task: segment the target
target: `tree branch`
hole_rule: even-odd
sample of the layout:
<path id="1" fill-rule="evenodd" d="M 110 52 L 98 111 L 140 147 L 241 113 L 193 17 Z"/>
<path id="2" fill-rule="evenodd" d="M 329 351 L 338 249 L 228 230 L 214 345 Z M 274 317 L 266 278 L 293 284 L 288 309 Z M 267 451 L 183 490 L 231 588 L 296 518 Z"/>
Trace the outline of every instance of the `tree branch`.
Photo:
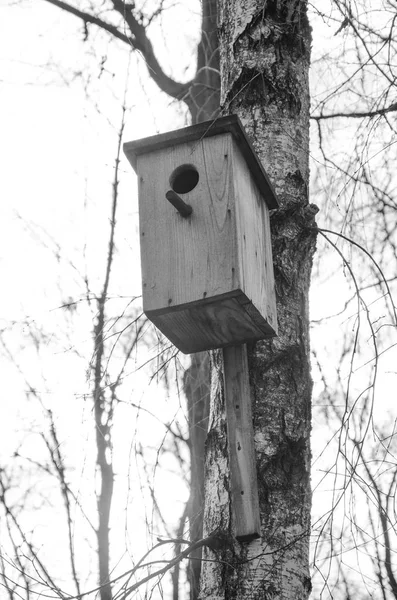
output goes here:
<path id="1" fill-rule="evenodd" d="M 397 112 L 397 102 L 392 104 L 388 107 L 372 111 L 358 112 L 344 113 L 342 112 L 325 115 L 322 114 L 318 115 L 312 115 L 310 118 L 317 121 L 325 120 L 335 118 L 371 118 L 375 116 L 380 116 L 390 112 Z"/>
<path id="2" fill-rule="evenodd" d="M 134 47 L 134 42 L 129 36 L 118 30 L 118 28 L 102 19 L 84 11 L 82 11 L 75 7 L 61 0 L 44 0 L 47 2 L 79 18 L 85 23 L 89 23 L 97 25 L 100 28 L 110 33 L 116 38 L 133 47 Z"/>
<path id="3" fill-rule="evenodd" d="M 190 107 L 191 102 L 189 94 L 189 90 L 192 84 L 192 81 L 184 83 L 177 82 L 165 74 L 155 56 L 152 44 L 147 36 L 145 26 L 140 23 L 132 13 L 131 9 L 126 6 L 122 0 L 112 0 L 114 8 L 122 17 L 124 21 L 127 25 L 132 35 L 128 36 L 115 26 L 100 18 L 85 11 L 83 11 L 62 0 L 44 0 L 47 2 L 73 15 L 82 20 L 85 24 L 90 23 L 108 32 L 116 38 L 129 45 L 131 49 L 136 50 L 140 52 L 145 62 L 150 76 L 160 89 L 171 97 L 184 102 Z"/>
<path id="4" fill-rule="evenodd" d="M 146 33 L 146 28 L 136 19 L 131 10 L 126 10 L 125 4 L 123 0 L 111 0 L 116 11 L 121 15 L 128 26 L 133 36 L 132 43 L 133 47 L 141 53 L 145 61 L 150 76 L 160 88 L 163 91 L 172 97 L 178 100 L 184 100 L 188 102 L 187 98 L 189 90 L 192 84 L 192 80 L 183 84 L 175 81 L 166 75 L 160 66 L 154 53 L 153 47 Z"/>

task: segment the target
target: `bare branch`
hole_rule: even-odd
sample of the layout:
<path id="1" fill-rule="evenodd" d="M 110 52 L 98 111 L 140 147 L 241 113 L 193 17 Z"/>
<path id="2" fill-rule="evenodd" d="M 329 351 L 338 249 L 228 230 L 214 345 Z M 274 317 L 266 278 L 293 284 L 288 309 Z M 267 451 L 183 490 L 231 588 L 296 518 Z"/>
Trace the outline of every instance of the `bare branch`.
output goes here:
<path id="1" fill-rule="evenodd" d="M 354 112 L 341 112 L 325 115 L 322 114 L 318 115 L 312 115 L 311 119 L 318 121 L 336 118 L 371 118 L 377 116 L 381 116 L 391 112 L 397 112 L 397 101 L 388 107 L 372 111 Z"/>
<path id="2" fill-rule="evenodd" d="M 150 76 L 163 92 L 176 99 L 185 102 L 189 107 L 191 103 L 189 91 L 193 81 L 183 83 L 177 82 L 165 74 L 158 61 L 154 53 L 153 47 L 147 35 L 145 26 L 140 23 L 132 13 L 131 9 L 124 4 L 121 0 L 113 0 L 113 4 L 116 11 L 120 14 L 130 30 L 132 35 L 128 36 L 118 28 L 110 23 L 90 13 L 80 10 L 72 5 L 62 0 L 44 0 L 47 2 L 73 15 L 82 20 L 84 24 L 91 23 L 113 35 L 116 38 L 129 45 L 131 49 L 140 52 L 146 64 Z"/>
<path id="3" fill-rule="evenodd" d="M 85 24 L 90 23 L 96 25 L 100 28 L 110 33 L 116 38 L 133 47 L 134 47 L 133 40 L 113 25 L 85 11 L 82 11 L 75 7 L 61 0 L 44 0 L 47 2 L 81 19 Z"/>

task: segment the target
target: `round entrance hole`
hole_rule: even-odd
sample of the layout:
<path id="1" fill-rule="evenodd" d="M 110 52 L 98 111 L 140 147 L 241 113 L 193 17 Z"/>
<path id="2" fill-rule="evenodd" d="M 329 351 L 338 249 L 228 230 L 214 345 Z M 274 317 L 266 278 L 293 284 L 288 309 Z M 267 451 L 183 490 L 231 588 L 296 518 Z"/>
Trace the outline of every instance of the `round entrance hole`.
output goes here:
<path id="1" fill-rule="evenodd" d="M 170 177 L 170 184 L 172 189 L 177 193 L 183 194 L 192 191 L 196 186 L 199 180 L 199 174 L 197 170 L 194 166 L 189 164 L 185 164 L 178 167 L 174 170 Z"/>

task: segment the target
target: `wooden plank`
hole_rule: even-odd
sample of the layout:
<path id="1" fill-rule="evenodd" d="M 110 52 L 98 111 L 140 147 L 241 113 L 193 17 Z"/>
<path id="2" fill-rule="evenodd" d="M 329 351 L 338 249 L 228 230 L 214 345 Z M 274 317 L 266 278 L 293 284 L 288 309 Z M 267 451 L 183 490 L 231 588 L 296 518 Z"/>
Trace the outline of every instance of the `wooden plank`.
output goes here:
<path id="1" fill-rule="evenodd" d="M 274 331 L 273 335 L 277 335 L 276 297 L 275 292 L 269 211 L 267 210 L 252 174 L 246 167 L 244 158 L 237 144 L 233 139 L 232 167 L 236 214 L 236 239 L 238 248 L 240 280 L 241 289 L 249 298 Z"/>
<path id="2" fill-rule="evenodd" d="M 234 202 L 231 167 L 231 134 L 224 134 L 199 143 L 181 144 L 164 151 L 153 152 L 138 159 L 141 256 L 143 288 L 143 305 L 145 312 L 168 308 L 229 292 L 239 287 L 235 237 Z M 183 200 L 194 209 L 190 217 L 184 219 L 167 200 L 165 195 L 170 188 L 170 179 L 175 170 L 188 163 L 193 164 L 199 174 L 198 183 L 190 192 L 183 194 Z"/>
<path id="3" fill-rule="evenodd" d="M 231 133 L 236 141 L 258 186 L 270 210 L 277 208 L 279 204 L 274 190 L 265 170 L 250 141 L 237 115 L 230 115 L 177 130 L 128 142 L 123 145 L 124 152 L 136 172 L 138 156 L 173 147 L 179 144 L 195 142 L 225 133 Z"/>
<path id="4" fill-rule="evenodd" d="M 162 309 L 155 311 L 145 311 L 147 316 L 178 349 L 187 354 L 218 348 L 238 343 L 251 342 L 273 336 L 274 332 L 249 300 L 241 291 L 237 290 L 230 293 L 176 307 Z"/>
<path id="5" fill-rule="evenodd" d="M 245 344 L 223 349 L 227 428 L 230 469 L 231 499 L 234 518 L 235 536 L 239 541 L 249 541 L 261 536 L 259 503 L 257 482 L 253 427 L 248 369 L 247 353 Z"/>

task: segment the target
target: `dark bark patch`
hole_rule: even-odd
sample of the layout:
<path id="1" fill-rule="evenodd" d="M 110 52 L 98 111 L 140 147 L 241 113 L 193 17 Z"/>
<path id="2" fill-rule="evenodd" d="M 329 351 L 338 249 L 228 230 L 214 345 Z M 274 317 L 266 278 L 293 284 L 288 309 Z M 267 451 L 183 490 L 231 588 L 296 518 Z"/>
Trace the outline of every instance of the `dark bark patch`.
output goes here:
<path id="1" fill-rule="evenodd" d="M 220 432 L 217 428 L 213 428 L 208 431 L 205 443 L 206 451 L 207 453 L 211 447 L 212 448 L 221 449 L 224 456 L 227 456 L 227 430 L 226 423 L 222 421 L 220 425 L 221 429 Z"/>
<path id="2" fill-rule="evenodd" d="M 220 529 L 215 530 L 211 535 L 207 537 L 209 538 L 206 543 L 206 546 L 212 550 L 213 552 L 229 550 L 233 550 L 234 546 L 234 540 L 230 533 L 227 532 Z"/>
<path id="3" fill-rule="evenodd" d="M 310 577 L 305 576 L 303 579 L 303 583 L 304 587 L 307 591 L 310 594 L 312 590 L 312 583 Z"/>
<path id="4" fill-rule="evenodd" d="M 276 585 L 268 578 L 268 579 L 261 582 L 260 583 L 253 597 L 253 600 L 276 600 L 279 596 L 279 591 Z"/>
<path id="5" fill-rule="evenodd" d="M 255 68 L 242 67 L 240 73 L 229 92 L 228 98 L 233 99 L 233 110 L 238 112 L 238 108 L 241 104 L 246 108 L 252 106 L 268 106 L 274 104 L 282 111 L 287 111 L 293 116 L 299 114 L 302 106 L 300 98 L 300 92 L 298 88 L 298 84 L 294 82 L 294 77 L 287 73 L 285 77 L 280 77 L 280 74 L 269 72 Z"/>
<path id="6" fill-rule="evenodd" d="M 288 0 L 268 0 L 263 7 L 253 18 L 240 38 L 248 36 L 249 49 L 253 51 L 257 51 L 263 46 L 267 46 L 272 47 L 279 46 L 278 50 L 284 47 L 284 50 L 278 58 L 282 60 L 283 55 L 294 62 L 310 54 L 311 30 L 302 2 L 299 0 L 295 3 Z M 302 35 L 302 30 L 305 30 L 306 35 Z"/>
<path id="7" fill-rule="evenodd" d="M 307 185 L 300 170 L 298 169 L 291 173 L 287 173 L 286 177 L 289 181 L 291 185 L 292 185 L 297 189 L 298 193 L 300 192 L 299 196 L 308 196 L 308 192 Z"/>
<path id="8" fill-rule="evenodd" d="M 293 495 L 296 488 L 306 488 L 309 480 L 310 474 L 304 465 L 307 464 L 306 457 L 308 453 L 307 443 L 307 439 L 303 437 L 293 440 L 285 436 L 283 442 L 280 443 L 277 453 L 273 457 L 259 461 L 258 476 L 260 483 L 260 496 L 262 509 L 270 506 L 272 494 L 280 492 L 285 496 Z"/>

